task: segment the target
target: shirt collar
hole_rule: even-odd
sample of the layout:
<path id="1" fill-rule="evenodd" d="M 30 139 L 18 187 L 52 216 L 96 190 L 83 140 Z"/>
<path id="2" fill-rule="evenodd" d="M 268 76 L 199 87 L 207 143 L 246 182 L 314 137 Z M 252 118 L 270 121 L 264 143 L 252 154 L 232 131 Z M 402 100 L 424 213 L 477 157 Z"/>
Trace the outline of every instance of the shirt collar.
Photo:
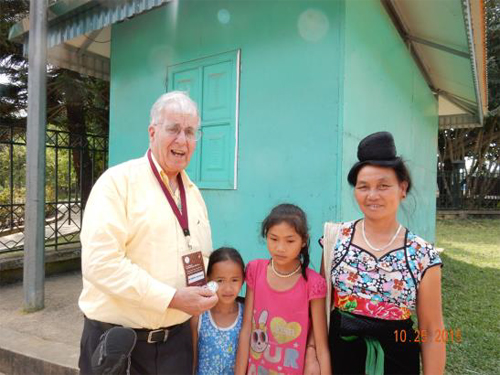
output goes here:
<path id="1" fill-rule="evenodd" d="M 157 161 L 153 153 L 151 151 L 151 156 L 154 164 L 157 170 L 165 181 L 167 184 L 169 181 L 169 179 L 167 175 L 163 170 Z M 179 173 L 181 173 L 181 177 L 183 180 L 185 186 L 192 187 L 193 183 L 190 179 L 185 170 L 183 170 Z M 145 157 L 147 158 L 147 151 Z"/>

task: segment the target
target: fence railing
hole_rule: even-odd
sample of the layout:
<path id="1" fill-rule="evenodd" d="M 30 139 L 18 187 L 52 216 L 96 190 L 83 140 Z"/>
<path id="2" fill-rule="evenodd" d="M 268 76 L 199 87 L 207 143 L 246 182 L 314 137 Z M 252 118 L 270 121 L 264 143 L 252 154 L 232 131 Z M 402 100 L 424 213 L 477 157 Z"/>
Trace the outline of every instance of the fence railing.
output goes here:
<path id="1" fill-rule="evenodd" d="M 45 238 L 46 248 L 57 248 L 78 243 L 82 217 L 83 213 L 82 204 L 94 182 L 107 167 L 107 159 L 108 141 L 107 136 L 92 134 L 77 134 L 66 131 L 49 129 L 46 134 L 46 167 L 45 190 L 46 195 L 45 212 Z M 26 129 L 0 125 L 0 253 L 23 250 L 24 242 L 24 224 L 26 164 Z"/>
<path id="2" fill-rule="evenodd" d="M 453 171 L 438 171 L 438 179 L 437 208 L 443 210 L 500 210 L 500 174 L 468 175 L 464 169 Z"/>

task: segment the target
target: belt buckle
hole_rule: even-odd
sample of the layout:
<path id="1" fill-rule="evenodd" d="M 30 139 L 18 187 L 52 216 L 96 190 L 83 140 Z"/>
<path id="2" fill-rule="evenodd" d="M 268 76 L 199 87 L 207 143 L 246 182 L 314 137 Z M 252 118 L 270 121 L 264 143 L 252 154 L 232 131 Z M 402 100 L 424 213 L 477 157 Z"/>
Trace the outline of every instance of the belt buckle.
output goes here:
<path id="1" fill-rule="evenodd" d="M 168 330 L 164 329 L 156 329 L 158 330 L 153 330 L 149 332 L 148 336 L 147 343 L 155 343 L 161 341 L 166 342 L 166 341 L 168 337 Z M 164 334 L 163 340 L 154 340 L 153 342 L 153 338 L 152 336 L 157 333 L 160 333 L 158 332 L 163 332 Z"/>

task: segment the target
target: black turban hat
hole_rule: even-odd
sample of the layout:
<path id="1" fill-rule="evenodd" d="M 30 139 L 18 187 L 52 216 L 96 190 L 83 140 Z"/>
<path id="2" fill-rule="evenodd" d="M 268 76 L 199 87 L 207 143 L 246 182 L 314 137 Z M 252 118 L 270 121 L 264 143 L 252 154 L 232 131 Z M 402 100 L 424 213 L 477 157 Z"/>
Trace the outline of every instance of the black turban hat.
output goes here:
<path id="1" fill-rule="evenodd" d="M 384 131 L 385 132 L 377 132 L 369 135 L 360 141 L 357 152 L 358 162 L 354 164 L 349 172 L 347 180 L 353 187 L 356 183 L 358 173 L 361 168 L 366 165 L 372 165 L 386 167 L 394 167 L 400 163 L 401 163 L 401 158 L 397 156 L 396 148 L 392 134 Z"/>

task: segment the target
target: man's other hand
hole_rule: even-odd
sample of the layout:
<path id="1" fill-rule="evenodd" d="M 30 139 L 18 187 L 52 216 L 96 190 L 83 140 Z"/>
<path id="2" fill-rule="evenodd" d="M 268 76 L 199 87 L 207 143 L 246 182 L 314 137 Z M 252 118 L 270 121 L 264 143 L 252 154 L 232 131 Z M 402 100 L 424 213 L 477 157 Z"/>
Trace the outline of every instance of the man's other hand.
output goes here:
<path id="1" fill-rule="evenodd" d="M 199 315 L 205 311 L 210 309 L 217 304 L 218 300 L 217 294 L 214 293 L 206 287 L 201 287 L 195 286 L 193 287 L 186 287 L 177 289 L 176 293 L 170 303 L 169 308 L 174 308 L 191 315 Z"/>

